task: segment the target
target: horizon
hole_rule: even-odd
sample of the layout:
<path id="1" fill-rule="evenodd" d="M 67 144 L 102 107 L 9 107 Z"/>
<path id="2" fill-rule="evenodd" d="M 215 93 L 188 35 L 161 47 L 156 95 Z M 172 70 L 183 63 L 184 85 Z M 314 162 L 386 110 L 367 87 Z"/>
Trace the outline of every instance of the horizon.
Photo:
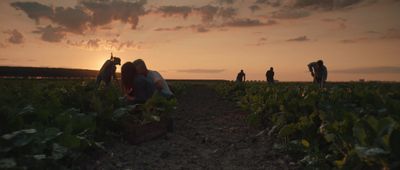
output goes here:
<path id="1" fill-rule="evenodd" d="M 367 82 L 365 83 L 372 82 L 386 82 L 391 83 L 391 82 L 395 83 L 399 83 L 400 81 L 394 80 L 382 80 L 366 79 L 360 78 L 362 79 L 352 80 L 332 81 L 327 80 L 329 81 L 326 82 L 334 83 L 338 83 L 345 82 L 343 83 L 350 82 Z M 75 68 L 55 67 L 43 67 L 23 66 L 4 66 L 0 65 L 0 69 L 2 67 L 13 67 L 34 68 L 39 68 L 60 69 L 68 69 L 75 70 L 94 71 L 98 71 L 100 70 L 93 69 Z M 185 79 L 185 78 L 181 79 L 177 78 L 179 79 L 168 79 L 166 80 L 173 81 L 235 81 L 235 79 L 217 79 L 219 78 L 211 79 L 197 78 L 189 79 Z M 291 83 L 297 83 L 295 82 L 302 83 L 311 83 L 314 81 L 312 80 L 302 80 L 298 81 L 288 80 L 284 80 L 284 81 L 276 79 L 275 81 L 277 82 L 286 83 L 286 82 Z M 31 76 L 28 78 L 33 79 L 53 79 L 55 78 L 43 76 Z M 247 80 L 246 78 L 246 81 L 266 82 L 266 80 L 258 79 L 251 79 Z M 21 77 L 19 76 L 1 76 L 0 74 L 0 78 L 7 78 L 12 77 L 10 78 Z M 122 73 L 120 71 L 116 71 L 117 75 L 118 74 Z M 85 79 L 89 77 L 81 77 Z M 77 77 L 75 78 L 79 79 L 81 78 Z M 94 77 L 90 77 L 94 79 L 96 78 Z"/>
<path id="2" fill-rule="evenodd" d="M 34 0 L 28 1 L 8 0 L 0 2 L 0 19 L 2 23 L 0 27 L 0 65 L 13 66 L 85 69 L 98 70 L 109 57 L 111 52 L 122 60 L 121 64 L 140 58 L 144 60 L 150 69 L 158 71 L 167 79 L 210 79 L 233 80 L 242 68 L 246 74 L 246 80 L 265 80 L 265 73 L 269 67 L 274 67 L 276 79 L 282 82 L 308 82 L 313 80 L 307 68 L 307 63 L 322 59 L 328 69 L 328 82 L 343 82 L 364 80 L 369 81 L 379 81 L 400 82 L 400 76 L 400 13 L 400 0 L 382 0 L 372 1 L 368 0 L 323 2 L 299 0 L 204 0 L 173 0 L 169 1 L 145 0 L 129 1 L 119 0 L 93 1 L 79 0 L 66 1 Z M 118 72 L 121 66 L 117 66 Z"/>

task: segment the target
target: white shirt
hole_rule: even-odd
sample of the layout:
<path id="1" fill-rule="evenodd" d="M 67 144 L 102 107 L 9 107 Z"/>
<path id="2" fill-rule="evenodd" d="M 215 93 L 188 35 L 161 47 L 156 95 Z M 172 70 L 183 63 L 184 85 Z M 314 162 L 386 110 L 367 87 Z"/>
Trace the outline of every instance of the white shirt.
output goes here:
<path id="1" fill-rule="evenodd" d="M 150 70 L 148 70 L 147 78 L 151 80 L 154 84 L 157 84 L 157 82 L 161 81 L 162 88 L 161 91 L 162 94 L 168 96 L 172 96 L 173 94 L 168 85 L 166 81 L 161 75 L 161 74 L 156 71 Z"/>

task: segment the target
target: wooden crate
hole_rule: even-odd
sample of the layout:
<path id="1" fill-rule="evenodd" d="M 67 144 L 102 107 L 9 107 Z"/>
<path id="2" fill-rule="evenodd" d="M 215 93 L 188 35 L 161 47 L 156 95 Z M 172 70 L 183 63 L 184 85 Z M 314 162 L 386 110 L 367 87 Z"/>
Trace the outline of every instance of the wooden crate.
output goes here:
<path id="1" fill-rule="evenodd" d="M 122 126 L 124 130 L 124 136 L 127 141 L 131 144 L 139 144 L 150 140 L 155 139 L 164 135 L 169 131 L 171 131 L 172 121 L 173 120 L 168 117 L 161 117 L 161 120 L 158 122 L 151 122 L 141 125 L 138 124 L 127 119 L 122 122 Z"/>

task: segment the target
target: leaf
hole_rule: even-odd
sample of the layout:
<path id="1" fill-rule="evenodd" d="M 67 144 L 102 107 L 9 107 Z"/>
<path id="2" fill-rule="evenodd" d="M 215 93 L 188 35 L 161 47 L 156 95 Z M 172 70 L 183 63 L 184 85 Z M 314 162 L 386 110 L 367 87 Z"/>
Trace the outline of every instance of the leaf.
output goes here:
<path id="1" fill-rule="evenodd" d="M 328 142 L 333 142 L 335 138 L 335 134 L 329 133 L 331 134 L 328 134 L 324 135 L 325 140 Z"/>
<path id="2" fill-rule="evenodd" d="M 42 154 L 37 154 L 39 155 L 33 155 L 33 158 L 37 160 L 42 160 L 47 158 L 46 155 Z"/>
<path id="3" fill-rule="evenodd" d="M 17 167 L 15 166 L 17 165 L 14 159 L 10 158 L 5 158 L 7 159 L 1 159 L 0 162 L 0 168 L 5 169 Z"/>
<path id="4" fill-rule="evenodd" d="M 32 136 L 24 135 L 20 135 L 17 137 L 16 138 L 14 142 L 14 146 L 20 147 L 23 146 L 27 145 L 33 141 L 33 140 Z"/>
<path id="5" fill-rule="evenodd" d="M 381 148 L 376 147 L 370 148 L 366 147 L 356 146 L 355 149 L 357 153 L 360 157 L 375 157 L 383 155 L 386 155 L 390 153 L 391 152 L 386 151 Z"/>
<path id="6" fill-rule="evenodd" d="M 301 142 L 304 147 L 309 148 L 310 146 L 310 144 L 307 140 L 303 139 L 302 138 Z"/>
<path id="7" fill-rule="evenodd" d="M 15 131 L 11 133 L 2 135 L 2 138 L 6 140 L 9 140 L 20 134 L 25 133 L 30 134 L 35 133 L 38 131 L 35 129 L 22 129 L 24 130 Z"/>
<path id="8" fill-rule="evenodd" d="M 62 159 L 66 154 L 68 151 L 68 149 L 67 148 L 56 143 L 53 144 L 52 158 L 56 160 Z"/>
<path id="9" fill-rule="evenodd" d="M 35 109 L 34 108 L 32 105 L 28 105 L 22 109 L 17 115 L 22 115 L 27 113 L 31 113 L 34 112 Z"/>
<path id="10" fill-rule="evenodd" d="M 62 132 L 57 128 L 52 128 L 54 127 L 45 129 L 44 134 L 44 138 L 41 142 L 41 143 L 45 143 L 63 134 L 63 132 Z"/>
<path id="11" fill-rule="evenodd" d="M 285 137 L 289 136 L 297 131 L 296 125 L 294 124 L 290 124 L 286 125 L 280 129 L 279 134 L 280 137 Z"/>

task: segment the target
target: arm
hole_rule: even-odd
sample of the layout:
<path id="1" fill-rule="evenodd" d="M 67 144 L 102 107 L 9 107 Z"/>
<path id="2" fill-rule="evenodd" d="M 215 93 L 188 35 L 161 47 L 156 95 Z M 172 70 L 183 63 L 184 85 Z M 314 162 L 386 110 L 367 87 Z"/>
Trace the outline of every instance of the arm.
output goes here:
<path id="1" fill-rule="evenodd" d="M 246 74 L 244 74 L 244 80 L 242 81 L 246 81 Z"/>
<path id="2" fill-rule="evenodd" d="M 311 74 L 314 78 L 314 69 L 313 69 L 316 63 L 315 62 L 311 62 L 313 63 L 308 64 L 308 68 L 311 73 Z"/>
<path id="3" fill-rule="evenodd" d="M 154 72 L 154 81 L 153 79 L 155 87 L 157 90 L 162 90 L 163 88 L 163 82 L 164 80 L 160 73 L 159 73 L 155 71 Z"/>

